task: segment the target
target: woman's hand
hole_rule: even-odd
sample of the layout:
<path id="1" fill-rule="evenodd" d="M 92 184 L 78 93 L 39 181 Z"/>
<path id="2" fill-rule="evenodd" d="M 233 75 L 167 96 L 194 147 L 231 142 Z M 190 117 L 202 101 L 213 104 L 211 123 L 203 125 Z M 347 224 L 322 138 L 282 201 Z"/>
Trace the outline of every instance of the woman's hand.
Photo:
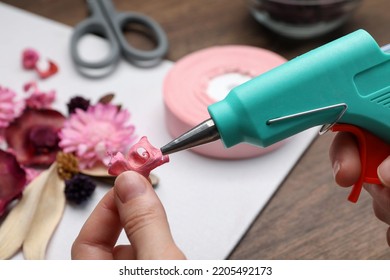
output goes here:
<path id="1" fill-rule="evenodd" d="M 185 259 L 184 255 L 176 245 L 172 237 L 164 209 L 160 201 L 150 183 L 146 178 L 130 170 L 119 175 L 116 180 L 113 188 L 106 194 L 98 204 L 82 228 L 72 247 L 72 259 Z M 122 229 L 124 229 L 129 240 L 130 244 L 122 245 L 116 245 L 118 237 Z"/>
<path id="2" fill-rule="evenodd" d="M 354 184 L 358 180 L 361 170 L 359 152 L 356 140 L 352 134 L 344 132 L 339 132 L 336 136 L 331 146 L 329 153 L 330 158 L 336 183 L 343 187 L 348 187 Z M 364 188 L 369 192 L 373 199 L 373 207 L 376 217 L 390 226 L 390 157 L 386 158 L 378 168 L 377 172 L 382 184 L 381 186 L 375 185 L 365 185 Z M 390 247 L 390 227 L 387 232 L 387 241 Z"/>

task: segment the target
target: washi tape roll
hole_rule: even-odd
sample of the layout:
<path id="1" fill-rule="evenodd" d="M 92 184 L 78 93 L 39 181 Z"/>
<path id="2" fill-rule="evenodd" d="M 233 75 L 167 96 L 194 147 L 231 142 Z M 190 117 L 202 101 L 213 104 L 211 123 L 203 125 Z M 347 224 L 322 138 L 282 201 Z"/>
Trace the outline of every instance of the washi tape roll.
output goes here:
<path id="1" fill-rule="evenodd" d="M 264 49 L 246 46 L 230 45 L 209 48 L 195 52 L 184 57 L 177 62 L 168 73 L 164 81 L 163 91 L 166 115 L 166 122 L 168 130 L 174 139 L 210 117 L 207 107 L 213 103 L 223 99 L 232 88 L 283 63 L 287 60 L 275 53 Z M 266 148 L 256 147 L 246 143 L 242 143 L 226 150 L 221 141 L 215 142 L 196 147 L 190 150 L 200 154 L 211 157 L 227 159 L 235 159 L 255 157 L 278 148 L 282 143 L 275 144 Z"/>

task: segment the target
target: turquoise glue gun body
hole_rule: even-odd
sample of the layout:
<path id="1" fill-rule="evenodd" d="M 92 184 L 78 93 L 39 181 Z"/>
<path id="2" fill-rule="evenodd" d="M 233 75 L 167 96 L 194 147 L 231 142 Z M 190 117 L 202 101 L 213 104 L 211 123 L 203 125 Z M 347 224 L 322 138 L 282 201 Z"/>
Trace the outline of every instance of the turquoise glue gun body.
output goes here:
<path id="1" fill-rule="evenodd" d="M 209 112 L 226 147 L 230 147 L 241 142 L 246 142 L 265 147 L 309 128 L 325 124 L 345 124 L 355 126 L 333 126 L 333 130 L 348 130 L 357 135 L 359 139 L 361 156 L 365 158 L 363 173 L 369 171 L 367 159 L 377 153 L 383 153 L 376 144 L 367 142 L 364 138 L 368 135 L 367 131 L 381 139 L 385 142 L 390 143 L 390 54 L 383 52 L 371 36 L 363 30 L 359 30 L 292 60 L 233 89 L 225 99 L 209 106 Z M 381 183 L 378 181 L 369 181 L 370 176 L 376 178 L 376 169 L 378 164 L 372 166 L 374 174 L 364 174 L 364 181 L 370 183 Z M 356 201 L 360 192 L 362 182 L 355 185 L 356 190 L 351 193 L 350 199 Z M 390 153 L 385 151 L 383 160 Z"/>
<path id="2" fill-rule="evenodd" d="M 298 57 L 251 80 L 233 89 L 225 99 L 209 106 L 208 110 L 212 121 L 211 127 L 215 127 L 217 132 L 209 136 L 213 140 L 220 138 L 227 148 L 243 142 L 265 147 L 312 127 L 323 125 L 322 130 L 347 131 L 354 133 L 358 138 L 362 168 L 361 177 L 352 190 L 348 200 L 357 201 L 364 182 L 380 184 L 376 171 L 377 167 L 390 153 L 389 145 L 390 141 L 390 55 L 382 50 L 371 36 L 365 30 L 359 30 Z"/>

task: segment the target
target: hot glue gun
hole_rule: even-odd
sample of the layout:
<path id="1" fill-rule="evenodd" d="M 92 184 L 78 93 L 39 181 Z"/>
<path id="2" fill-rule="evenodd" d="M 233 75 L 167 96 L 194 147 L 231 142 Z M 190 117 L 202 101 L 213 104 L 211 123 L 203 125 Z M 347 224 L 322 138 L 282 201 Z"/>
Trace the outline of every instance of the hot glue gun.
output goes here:
<path id="1" fill-rule="evenodd" d="M 363 183 L 380 184 L 377 174 L 377 167 L 390 153 L 390 91 L 390 46 L 380 48 L 373 38 L 364 30 L 358 30 L 298 57 L 257 77 L 232 89 L 225 99 L 209 106 L 208 111 L 211 117 L 161 148 L 162 154 L 168 154 L 193 147 L 220 139 L 227 148 L 243 142 L 263 147 L 268 146 L 312 127 L 322 125 L 321 134 L 328 130 L 352 132 L 358 139 L 362 172 L 358 181 L 354 186 L 348 199 L 353 202 L 357 202 Z"/>

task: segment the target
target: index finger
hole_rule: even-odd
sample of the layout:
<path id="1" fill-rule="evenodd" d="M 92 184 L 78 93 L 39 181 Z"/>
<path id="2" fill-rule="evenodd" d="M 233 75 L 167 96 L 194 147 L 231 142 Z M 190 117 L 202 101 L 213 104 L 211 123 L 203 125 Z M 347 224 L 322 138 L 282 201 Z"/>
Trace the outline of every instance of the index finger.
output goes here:
<path id="1" fill-rule="evenodd" d="M 114 193 L 112 188 L 102 199 L 98 204 L 85 223 L 82 228 L 72 247 L 72 259 L 113 259 L 112 250 L 116 243 L 122 228 L 120 222 L 114 199 Z"/>
<path id="2" fill-rule="evenodd" d="M 341 186 L 347 187 L 355 184 L 359 177 L 361 170 L 360 158 L 359 154 L 358 145 L 356 140 L 352 133 L 345 132 L 339 132 L 335 137 L 330 148 L 329 152 L 329 156 L 332 163 L 334 173 L 335 181 Z"/>

